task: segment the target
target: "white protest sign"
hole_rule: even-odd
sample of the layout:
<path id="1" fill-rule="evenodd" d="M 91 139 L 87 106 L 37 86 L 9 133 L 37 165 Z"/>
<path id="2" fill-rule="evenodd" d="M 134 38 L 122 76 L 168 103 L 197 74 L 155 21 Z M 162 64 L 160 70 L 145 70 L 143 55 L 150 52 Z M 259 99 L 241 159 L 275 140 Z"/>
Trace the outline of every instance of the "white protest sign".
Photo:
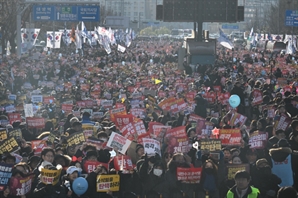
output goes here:
<path id="1" fill-rule="evenodd" d="M 25 104 L 24 107 L 25 117 L 33 117 L 34 116 L 33 111 L 33 105 L 31 104 Z"/>
<path id="2" fill-rule="evenodd" d="M 144 152 L 148 154 L 148 155 L 158 153 L 160 155 L 161 155 L 160 142 L 157 140 L 149 138 L 143 138 Z"/>
<path id="3" fill-rule="evenodd" d="M 120 153 L 125 154 L 125 153 L 130 145 L 131 143 L 131 141 L 121 135 L 114 132 L 112 132 L 112 133 L 107 144 L 108 147 L 113 148 L 117 148 Z"/>

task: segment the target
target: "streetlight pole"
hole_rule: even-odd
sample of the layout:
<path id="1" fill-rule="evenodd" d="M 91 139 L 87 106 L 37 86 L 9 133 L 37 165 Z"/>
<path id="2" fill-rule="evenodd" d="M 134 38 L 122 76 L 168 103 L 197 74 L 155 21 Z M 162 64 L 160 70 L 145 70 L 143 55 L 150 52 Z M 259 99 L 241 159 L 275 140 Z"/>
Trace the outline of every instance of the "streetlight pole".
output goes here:
<path id="1" fill-rule="evenodd" d="M 21 54 L 21 17 L 23 13 L 30 5 L 31 4 L 27 4 L 23 7 L 25 8 L 21 8 L 21 3 L 17 3 L 17 15 L 16 19 L 17 25 L 16 29 L 17 33 L 17 57 L 20 58 Z"/>

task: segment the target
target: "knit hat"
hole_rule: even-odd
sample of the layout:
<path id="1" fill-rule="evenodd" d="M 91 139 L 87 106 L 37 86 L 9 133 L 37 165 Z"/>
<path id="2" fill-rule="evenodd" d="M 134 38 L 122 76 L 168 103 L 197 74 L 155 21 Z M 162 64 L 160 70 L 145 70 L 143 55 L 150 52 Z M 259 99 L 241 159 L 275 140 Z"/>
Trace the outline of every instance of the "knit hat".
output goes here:
<path id="1" fill-rule="evenodd" d="M 139 149 L 143 148 L 144 150 L 144 146 L 141 144 L 137 144 L 136 147 L 136 153 L 137 153 Z"/>
<path id="2" fill-rule="evenodd" d="M 268 161 L 264 158 L 257 160 L 256 165 L 256 167 L 258 167 L 262 164 L 264 164 L 264 163 L 268 165 Z"/>

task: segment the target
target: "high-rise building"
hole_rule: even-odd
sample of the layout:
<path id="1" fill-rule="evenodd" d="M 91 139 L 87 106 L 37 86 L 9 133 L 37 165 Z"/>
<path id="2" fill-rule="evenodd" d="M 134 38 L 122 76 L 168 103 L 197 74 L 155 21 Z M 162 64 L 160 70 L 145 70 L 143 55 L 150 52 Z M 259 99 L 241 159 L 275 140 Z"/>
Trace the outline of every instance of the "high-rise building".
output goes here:
<path id="1" fill-rule="evenodd" d="M 111 11 L 114 15 L 130 17 L 131 22 L 132 21 L 138 21 L 151 20 L 149 21 L 155 20 L 156 10 L 156 5 L 161 4 L 162 4 L 162 0 L 100 0 L 100 5 L 104 6 L 104 9 Z"/>
<path id="2" fill-rule="evenodd" d="M 256 17 L 261 20 L 264 19 L 266 11 L 269 9 L 271 5 L 275 5 L 278 4 L 278 0 L 237 0 L 239 5 L 239 1 L 241 1 L 243 4 L 245 8 L 244 12 L 244 16 L 245 22 L 250 22 L 256 18 L 254 17 Z"/>

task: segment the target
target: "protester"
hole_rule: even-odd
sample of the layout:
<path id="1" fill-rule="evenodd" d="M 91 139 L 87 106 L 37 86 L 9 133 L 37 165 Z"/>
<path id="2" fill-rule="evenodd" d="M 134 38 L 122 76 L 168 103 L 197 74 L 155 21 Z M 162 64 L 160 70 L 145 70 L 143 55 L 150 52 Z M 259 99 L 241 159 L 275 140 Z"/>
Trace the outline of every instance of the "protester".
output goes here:
<path id="1" fill-rule="evenodd" d="M 296 63 L 287 55 L 272 54 L 269 50 L 258 49 L 251 52 L 240 45 L 232 51 L 217 45 L 215 64 L 189 64 L 185 61 L 181 71 L 178 66 L 178 51 L 182 45 L 181 40 L 169 39 L 131 39 L 132 33 L 118 30 L 111 34 L 98 37 L 103 47 L 93 42 L 92 49 L 87 42 L 80 49 L 74 44 L 62 45 L 60 49 L 45 51 L 31 50 L 27 57 L 18 58 L 14 55 L 3 58 L 1 63 L 0 104 L 0 151 L 1 155 L 0 174 L 1 174 L 0 197 L 80 197 L 84 198 L 103 197 L 127 198 L 160 197 L 168 198 L 235 197 L 290 197 L 291 186 L 297 189 L 297 156 L 298 146 L 297 95 Z M 278 67 L 272 67 L 272 73 L 270 64 L 278 64 Z M 232 94 L 237 95 L 234 102 Z M 115 43 L 109 39 L 115 38 Z"/>

